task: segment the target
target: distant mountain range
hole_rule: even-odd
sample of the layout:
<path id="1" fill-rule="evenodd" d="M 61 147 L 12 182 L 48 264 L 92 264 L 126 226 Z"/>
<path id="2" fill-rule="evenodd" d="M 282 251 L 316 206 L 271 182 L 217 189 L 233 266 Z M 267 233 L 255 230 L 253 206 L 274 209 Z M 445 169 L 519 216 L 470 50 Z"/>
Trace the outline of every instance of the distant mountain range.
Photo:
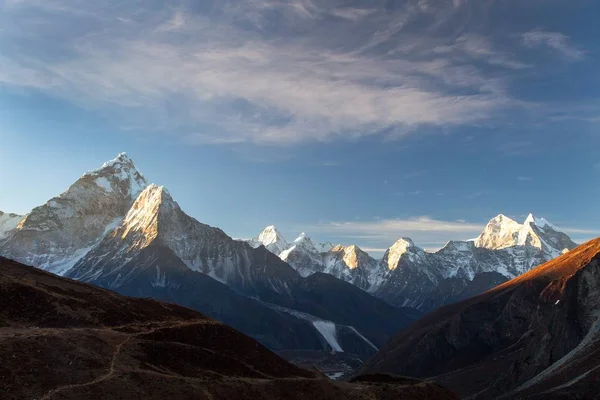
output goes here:
<path id="1" fill-rule="evenodd" d="M 165 188 L 149 183 L 126 154 L 122 153 L 99 168 L 85 173 L 62 194 L 35 208 L 26 216 L 0 213 L 0 255 L 57 274 L 111 289 L 123 294 L 167 300 L 193 308 L 229 324 L 276 351 L 293 350 L 346 351 L 366 360 L 395 333 L 428 311 L 485 291 L 574 247 L 575 243 L 545 220 L 529 216 L 522 225 L 501 215 L 491 220 L 476 241 L 452 241 L 434 254 L 417 247 L 409 238 L 401 238 L 389 248 L 381 259 L 375 259 L 355 245 L 317 244 L 304 233 L 288 243 L 274 226 L 269 226 L 251 241 L 234 240 L 221 230 L 201 223 L 185 213 Z"/>
<path id="2" fill-rule="evenodd" d="M 401 331 L 356 373 L 390 373 L 431 379 L 453 390 L 463 399 L 483 400 L 490 399 L 519 399 L 538 400 L 561 399 L 597 399 L 600 392 L 600 238 L 592 240 L 485 293 L 432 312 L 408 328 Z M 494 236 L 506 245 L 504 238 L 514 236 L 501 234 Z M 548 228 L 538 220 L 534 227 Z"/>
<path id="3" fill-rule="evenodd" d="M 364 360 L 373 355 L 390 336 L 419 317 L 420 313 L 411 309 L 395 307 L 331 275 L 315 275 L 304 277 L 288 264 L 262 246 L 255 248 L 242 241 L 233 240 L 221 230 L 201 223 L 184 213 L 165 188 L 148 183 L 125 153 L 99 168 L 84 174 L 63 193 L 34 209 L 26 216 L 7 219 L 6 230 L 0 243 L 0 255 L 64 276 L 91 283 L 128 295 L 166 300 L 193 308 L 230 325 L 275 350 L 297 350 L 344 351 L 355 354 Z"/>
<path id="4" fill-rule="evenodd" d="M 347 246 L 315 243 L 304 233 L 289 244 L 274 226 L 268 226 L 257 237 L 247 241 L 251 246 L 258 247 L 262 245 L 288 263 L 304 277 L 316 272 L 324 272 L 351 283 L 394 305 L 413 307 L 425 312 L 482 292 L 519 275 L 575 247 L 575 243 L 565 234 L 542 218 L 537 218 L 530 214 L 522 225 L 501 214 L 489 221 L 477 239 L 470 241 L 450 241 L 439 251 L 431 253 L 419 248 L 408 238 L 401 238 L 391 246 L 378 261 L 355 245 Z"/>
<path id="5" fill-rule="evenodd" d="M 435 379 L 465 397 L 476 399 L 509 398 L 570 398 L 577 393 L 598 393 L 599 293 L 600 238 L 579 246 L 547 220 L 530 215 L 521 224 L 501 214 L 491 220 L 475 240 L 449 242 L 437 252 L 426 252 L 408 238 L 400 238 L 377 260 L 355 245 L 317 244 L 303 233 L 289 243 L 273 225 L 249 241 L 234 240 L 220 229 L 201 223 L 184 212 L 164 187 L 150 184 L 125 153 L 82 176 L 64 192 L 23 216 L 0 212 L 0 256 L 126 295 L 163 300 L 192 308 L 227 324 L 302 366 L 316 359 L 333 376 L 347 375 L 358 365 L 369 360 L 360 371 L 367 374 L 392 373 Z M 39 271 L 19 281 L 19 304 L 25 304 L 24 313 L 39 310 L 45 325 L 65 323 L 61 318 L 87 312 L 72 297 L 82 290 Z M 0 310 L 0 324 L 21 319 L 15 308 Z M 145 318 L 134 310 L 115 311 L 114 318 Z M 23 268 L 0 258 L 8 271 L 22 277 Z M 370 375 L 379 385 L 394 379 L 388 376 Z M 3 295 L 10 304 L 14 296 L 5 290 Z M 275 366 L 289 367 L 272 357 Z M 119 336 L 110 330 L 107 337 Z M 102 307 L 114 305 L 98 302 Z"/>

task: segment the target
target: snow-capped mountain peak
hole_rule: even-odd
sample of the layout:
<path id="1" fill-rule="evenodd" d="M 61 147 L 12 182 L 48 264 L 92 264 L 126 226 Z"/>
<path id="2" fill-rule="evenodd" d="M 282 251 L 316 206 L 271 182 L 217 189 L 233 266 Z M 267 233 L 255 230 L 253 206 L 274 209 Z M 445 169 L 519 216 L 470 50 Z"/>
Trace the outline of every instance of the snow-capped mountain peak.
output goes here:
<path id="1" fill-rule="evenodd" d="M 290 246 L 283 236 L 274 225 L 269 225 L 256 237 L 247 241 L 252 247 L 256 248 L 262 245 L 275 255 L 279 255 Z"/>
<path id="2" fill-rule="evenodd" d="M 499 249 L 515 245 L 514 244 L 519 232 L 522 227 L 522 225 L 500 213 L 499 215 L 490 220 L 475 242 L 475 247 L 483 247 L 493 249 Z"/>
<path id="3" fill-rule="evenodd" d="M 311 249 L 317 250 L 315 244 L 311 239 L 305 232 L 302 232 L 293 242 L 294 245 L 298 246 L 302 246 L 306 248 Z"/>
<path id="4" fill-rule="evenodd" d="M 561 232 L 544 218 L 539 218 L 530 213 L 522 225 L 507 217 L 500 215 L 490 221 L 475 242 L 475 246 L 495 250 L 503 249 L 514 246 L 527 246 L 539 249 L 551 259 L 576 246 L 576 244 L 565 234 Z"/>
<path id="5" fill-rule="evenodd" d="M 115 158 L 106 162 L 99 168 L 86 172 L 81 178 L 93 179 L 96 185 L 103 189 L 104 191 L 109 193 L 114 191 L 118 191 L 129 196 L 133 201 L 147 187 L 148 183 L 144 177 L 137 169 L 132 159 L 125 153 L 121 153 Z"/>
<path id="6" fill-rule="evenodd" d="M 416 247 L 414 243 L 411 239 L 406 237 L 402 237 L 395 242 L 386 252 L 384 256 L 384 260 L 386 261 L 388 270 L 394 270 L 398 265 L 400 258 L 405 254 L 411 252 L 418 252 L 420 249 Z"/>
<path id="7" fill-rule="evenodd" d="M 333 253 L 343 253 L 342 259 L 345 265 L 351 270 L 360 267 L 360 258 L 362 254 L 366 254 L 356 245 L 344 246 L 340 244 L 333 247 L 330 251 Z"/>
<path id="8" fill-rule="evenodd" d="M 546 219 L 542 218 L 538 218 L 534 216 L 534 215 L 530 213 L 526 219 L 523 225 L 534 225 L 538 227 L 543 229 L 548 228 L 558 231 L 558 229 L 553 225 L 549 223 Z"/>
<path id="9" fill-rule="evenodd" d="M 262 243 L 267 244 L 271 244 L 280 241 L 284 240 L 283 236 L 281 234 L 274 225 L 269 225 L 271 226 L 267 226 L 259 235 L 258 238 Z"/>
<path id="10" fill-rule="evenodd" d="M 49 200 L 45 204 L 35 208 L 19 222 L 18 226 L 10 232 L 3 243 L 3 254 L 20 262 L 42 268 L 58 274 L 64 273 L 108 232 L 120 223 L 138 196 L 147 185 L 145 178 L 136 168 L 133 161 L 123 152 L 114 159 L 104 163 L 101 167 L 84 174 L 63 193 Z"/>

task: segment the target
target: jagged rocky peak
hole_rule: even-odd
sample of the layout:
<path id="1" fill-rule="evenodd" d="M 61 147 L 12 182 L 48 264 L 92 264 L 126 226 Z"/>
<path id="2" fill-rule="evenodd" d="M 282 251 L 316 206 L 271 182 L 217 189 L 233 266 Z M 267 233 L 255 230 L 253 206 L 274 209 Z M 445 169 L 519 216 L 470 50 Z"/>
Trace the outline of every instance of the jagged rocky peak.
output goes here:
<path id="1" fill-rule="evenodd" d="M 410 252 L 416 252 L 421 249 L 419 249 L 410 238 L 402 237 L 395 242 L 386 252 L 383 259 L 387 264 L 388 270 L 393 270 L 397 267 L 400 260 L 403 255 Z"/>
<path id="2" fill-rule="evenodd" d="M 544 218 L 538 218 L 530 213 L 522 225 L 513 220 L 501 214 L 490 221 L 475 242 L 475 246 L 496 250 L 514 246 L 529 246 L 538 249 L 547 255 L 549 259 L 557 256 L 565 251 L 576 247 L 576 244 L 565 234 L 561 232 Z"/>
<path id="3" fill-rule="evenodd" d="M 491 249 L 499 249 L 515 245 L 519 230 L 522 228 L 522 225 L 512 219 L 502 214 L 499 215 L 490 220 L 475 242 L 475 247 L 483 247 Z"/>
<path id="4" fill-rule="evenodd" d="M 556 230 L 558 230 L 556 228 L 545 219 L 543 218 L 539 218 L 535 217 L 531 212 L 526 219 L 524 223 L 525 224 L 535 224 L 537 227 L 542 228 L 550 228 Z"/>
<path id="5" fill-rule="evenodd" d="M 36 208 L 22 220 L 18 227 L 20 230 L 51 231 L 65 228 L 66 220 L 73 219 L 80 219 L 92 215 L 97 216 L 104 221 L 103 215 L 111 219 L 119 216 L 123 216 L 142 190 L 148 185 L 143 175 L 136 168 L 133 162 L 125 153 L 121 153 L 116 158 L 105 163 L 100 168 L 87 172 L 60 195 L 51 199 L 44 205 Z"/>
<path id="6" fill-rule="evenodd" d="M 281 234 L 274 225 L 269 225 L 259 234 L 258 239 L 265 244 L 269 244 L 284 240 L 282 235 Z"/>
<path id="7" fill-rule="evenodd" d="M 312 240 L 304 231 L 291 243 L 292 247 L 301 248 L 307 251 L 316 253 L 320 253 L 327 252 L 331 250 L 333 246 L 330 242 L 321 243 L 317 243 Z"/>
<path id="8" fill-rule="evenodd" d="M 256 237 L 247 241 L 252 247 L 256 248 L 262 245 L 266 247 L 269 251 L 277 255 L 281 254 L 285 250 L 290 246 L 283 236 L 274 225 L 269 225 Z"/>
<path id="9" fill-rule="evenodd" d="M 140 239 L 138 243 L 139 247 L 144 247 L 153 240 L 155 239 L 158 234 L 159 213 L 162 212 L 161 208 L 172 209 L 177 206 L 173 204 L 173 200 L 167 190 L 162 186 L 152 184 L 142 191 L 125 217 L 117 232 L 120 237 L 124 239 L 131 235 L 138 235 Z"/>
<path id="10" fill-rule="evenodd" d="M 536 218 L 533 214 L 529 214 L 523 225 L 523 227 L 519 233 L 517 241 L 517 245 L 528 245 L 539 249 L 549 256 L 549 258 L 553 258 L 578 246 L 564 233 L 559 231 L 558 229 L 543 218 Z"/>
<path id="11" fill-rule="evenodd" d="M 3 243 L 2 251 L 4 255 L 23 263 L 42 268 L 61 275 L 97 243 L 121 221 L 139 194 L 147 185 L 145 178 L 136 168 L 133 161 L 123 152 L 114 159 L 103 164 L 100 168 L 87 172 L 60 195 L 35 208 L 21 220 L 17 227 L 10 232 Z"/>
<path id="12" fill-rule="evenodd" d="M 317 248 L 317 246 L 312 240 L 305 232 L 302 232 L 291 244 L 292 247 L 287 250 L 296 249 L 301 249 L 313 253 L 318 253 L 319 251 Z"/>
<path id="13" fill-rule="evenodd" d="M 92 181 L 106 192 L 110 192 L 117 191 L 129 197 L 133 200 L 147 187 L 148 183 L 144 177 L 137 169 L 132 159 L 125 153 L 120 153 L 117 157 L 103 164 L 100 168 L 89 171 L 82 176 L 81 180 L 88 180 Z"/>
<path id="14" fill-rule="evenodd" d="M 259 289 L 268 286 L 279 292 L 284 291 L 288 280 L 294 280 L 298 276 L 292 268 L 263 249 L 256 250 L 246 243 L 232 239 L 221 230 L 199 222 L 185 213 L 164 187 L 151 184 L 142 191 L 120 224 L 76 264 L 69 273 L 69 277 L 95 282 L 114 288 L 129 284 L 140 274 L 147 274 L 149 270 L 155 271 L 154 285 L 163 285 L 167 275 L 166 268 L 189 269 L 201 272 L 228 285 L 237 290 L 255 295 Z"/>
<path id="15" fill-rule="evenodd" d="M 367 257 L 369 256 L 358 247 L 359 246 L 354 245 L 344 246 L 339 244 L 330 249 L 330 253 L 341 253 L 343 262 L 348 268 L 352 270 L 361 266 L 361 258 Z"/>
<path id="16" fill-rule="evenodd" d="M 295 244 L 313 244 L 313 243 L 309 236 L 304 232 L 302 232 L 294 241 Z"/>

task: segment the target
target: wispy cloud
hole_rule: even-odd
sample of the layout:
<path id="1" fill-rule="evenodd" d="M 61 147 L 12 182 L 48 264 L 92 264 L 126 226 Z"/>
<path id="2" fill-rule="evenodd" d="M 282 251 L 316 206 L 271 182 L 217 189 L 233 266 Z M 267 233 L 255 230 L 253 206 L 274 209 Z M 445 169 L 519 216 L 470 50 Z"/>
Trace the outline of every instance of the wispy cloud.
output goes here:
<path id="1" fill-rule="evenodd" d="M 478 235 L 486 224 L 482 223 L 471 223 L 463 221 L 447 221 L 435 219 L 427 216 L 420 216 L 406 219 L 383 219 L 367 221 L 324 222 L 306 227 L 306 231 L 313 232 L 323 235 L 346 238 L 350 241 L 386 243 L 392 244 L 401 237 L 410 237 L 418 244 L 427 245 L 444 243 L 449 240 L 468 239 Z"/>
<path id="2" fill-rule="evenodd" d="M 449 221 L 439 220 L 426 216 L 419 216 L 406 219 L 383 219 L 372 221 L 330 222 L 314 226 L 314 230 L 326 230 L 330 232 L 351 233 L 359 232 L 363 235 L 376 235 L 391 233 L 400 235 L 404 232 L 451 232 L 455 233 L 480 231 L 485 224 L 475 223 L 468 223 L 464 221 Z"/>
<path id="3" fill-rule="evenodd" d="M 372 243 L 374 248 L 382 249 L 384 247 L 376 245 L 390 245 L 402 237 L 409 237 L 418 245 L 423 246 L 432 251 L 438 249 L 450 240 L 468 240 L 478 236 L 484 228 L 487 222 L 471 222 L 464 220 L 455 220 L 451 221 L 435 219 L 428 216 L 420 216 L 416 217 L 392 219 L 375 219 L 367 221 L 352 221 L 324 222 L 307 226 L 302 226 L 300 229 L 327 237 L 346 238 L 348 243 Z M 559 230 L 568 234 L 589 239 L 600 235 L 600 230 L 574 227 L 559 227 Z"/>
<path id="4" fill-rule="evenodd" d="M 419 33 L 407 28 L 407 24 L 418 20 L 423 14 L 435 16 L 430 28 L 434 29 L 438 19 L 458 11 L 454 5 L 441 6 L 433 15 L 431 9 L 412 2 L 388 15 L 381 7 L 365 8 L 334 6 L 322 2 L 299 0 L 284 3 L 264 0 L 221 3 L 209 15 L 184 8 L 160 8 L 144 2 L 134 8 L 111 3 L 105 8 L 62 0 L 43 2 L 23 2 L 9 8 L 4 30 L 17 50 L 4 58 L 0 83 L 47 91 L 83 106 L 111 105 L 134 110 L 121 113 L 130 118 L 142 116 L 151 128 L 182 132 L 187 143 L 207 143 L 226 144 L 249 142 L 288 144 L 307 140 L 326 141 L 357 138 L 391 131 L 393 137 L 400 137 L 422 126 L 448 128 L 485 120 L 518 103 L 506 92 L 503 80 L 476 66 L 478 59 L 505 69 L 519 69 L 527 66 L 497 50 L 489 39 L 475 34 L 464 34 L 454 39 L 431 34 L 414 41 Z M 41 50 L 44 46 L 55 47 L 53 56 Z M 198 125 L 209 126 L 198 134 Z M 410 48 L 398 44 L 413 42 Z"/>
<path id="5" fill-rule="evenodd" d="M 562 231 L 569 234 L 577 234 L 594 235 L 591 237 L 594 237 L 600 235 L 600 229 L 590 229 L 578 228 L 567 227 L 563 228 L 558 228 Z"/>
<path id="6" fill-rule="evenodd" d="M 524 45 L 531 48 L 538 47 L 546 47 L 555 51 L 567 58 L 574 60 L 579 60 L 585 58 L 585 52 L 571 43 L 569 38 L 561 33 L 557 32 L 551 32 L 536 30 L 528 31 L 522 35 Z"/>
<path id="7" fill-rule="evenodd" d="M 111 0 L 102 6 L 70 0 L 30 0 L 3 7 L 2 36 L 12 44 L 1 58 L 0 84 L 44 91 L 84 107 L 110 108 L 111 117 L 124 119 L 123 125 L 145 124 L 148 132 L 167 132 L 189 143 L 230 145 L 249 142 L 282 145 L 308 141 L 352 140 L 378 134 L 394 140 L 422 129 L 445 131 L 466 125 L 489 123 L 507 111 L 528 109 L 528 102 L 511 95 L 509 74 L 532 67 L 498 44 L 493 35 L 484 35 L 469 23 L 472 15 L 486 11 L 477 2 L 412 0 L 393 7 L 384 2 L 374 2 L 367 7 L 357 7 L 354 2 L 249 0 L 187 6 L 159 6 L 154 2 L 142 0 L 133 6 Z M 574 59 L 584 53 L 570 46 L 565 35 L 533 30 L 522 37 L 527 46 L 548 46 Z"/>
<path id="8" fill-rule="evenodd" d="M 361 247 L 362 250 L 368 253 L 384 253 L 387 249 L 388 248 L 376 247 Z"/>

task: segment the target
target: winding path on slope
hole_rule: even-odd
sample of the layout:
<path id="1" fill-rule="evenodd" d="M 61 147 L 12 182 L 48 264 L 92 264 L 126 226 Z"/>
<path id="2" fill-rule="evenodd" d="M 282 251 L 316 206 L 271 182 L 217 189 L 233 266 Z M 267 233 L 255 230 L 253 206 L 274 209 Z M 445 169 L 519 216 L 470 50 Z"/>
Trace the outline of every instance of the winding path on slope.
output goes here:
<path id="1" fill-rule="evenodd" d="M 57 394 L 66 390 L 75 389 L 94 385 L 111 378 L 115 373 L 116 367 L 115 369 L 116 363 L 123 347 L 126 344 L 134 337 L 142 335 L 150 334 L 158 330 L 211 323 L 213 322 L 209 320 L 194 320 L 196 321 L 180 322 L 174 324 L 157 326 L 148 330 L 127 335 L 125 339 L 119 343 L 118 343 L 113 352 L 107 372 L 90 381 L 82 383 L 64 385 L 51 390 L 42 396 L 39 400 L 48 400 Z M 112 330 L 127 327 L 133 327 L 136 325 L 124 325 L 126 326 L 112 327 L 107 327 L 106 330 Z M 157 322 L 152 322 L 145 325 L 153 325 Z"/>

